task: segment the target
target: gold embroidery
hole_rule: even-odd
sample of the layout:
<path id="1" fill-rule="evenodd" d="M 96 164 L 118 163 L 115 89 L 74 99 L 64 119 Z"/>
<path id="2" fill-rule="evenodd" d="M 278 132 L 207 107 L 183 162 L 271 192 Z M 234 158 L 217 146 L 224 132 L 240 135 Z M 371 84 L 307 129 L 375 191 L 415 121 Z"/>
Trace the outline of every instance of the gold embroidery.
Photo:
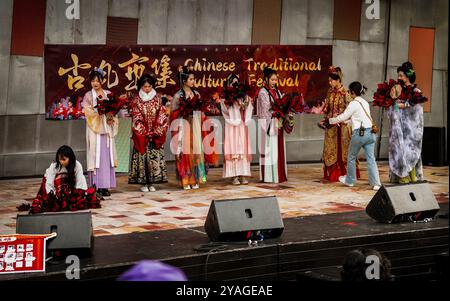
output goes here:
<path id="1" fill-rule="evenodd" d="M 347 163 L 348 149 L 351 137 L 351 131 L 349 126 L 341 122 L 340 127 L 334 126 L 329 129 L 325 130 L 325 134 L 323 152 L 323 161 L 326 166 L 331 166 L 337 162 L 338 140 L 338 131 L 341 131 L 341 144 L 342 162 Z M 351 99 L 347 91 L 343 88 L 339 91 L 329 89 L 327 96 L 325 108 L 324 112 L 328 118 L 335 117 L 343 113 Z"/>

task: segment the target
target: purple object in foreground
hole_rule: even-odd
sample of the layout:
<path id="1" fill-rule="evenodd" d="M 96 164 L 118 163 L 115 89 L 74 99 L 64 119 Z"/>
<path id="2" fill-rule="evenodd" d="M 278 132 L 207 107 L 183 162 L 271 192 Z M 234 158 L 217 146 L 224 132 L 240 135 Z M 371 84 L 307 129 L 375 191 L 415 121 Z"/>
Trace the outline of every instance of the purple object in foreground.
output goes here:
<path id="1" fill-rule="evenodd" d="M 188 281 L 183 271 L 178 268 L 174 267 L 158 261 L 147 260 L 140 261 L 124 273 L 118 277 L 117 281 Z"/>

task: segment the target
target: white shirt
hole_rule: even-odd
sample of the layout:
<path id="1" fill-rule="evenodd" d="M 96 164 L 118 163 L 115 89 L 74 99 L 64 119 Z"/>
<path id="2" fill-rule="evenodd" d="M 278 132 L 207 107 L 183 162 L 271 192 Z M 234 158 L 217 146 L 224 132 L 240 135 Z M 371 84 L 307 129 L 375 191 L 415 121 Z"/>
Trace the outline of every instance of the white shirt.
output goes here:
<path id="1" fill-rule="evenodd" d="M 47 193 L 50 193 L 50 191 L 55 191 L 54 181 L 57 174 L 60 173 L 67 173 L 67 169 L 63 167 L 62 166 L 60 170 L 56 168 L 56 164 L 54 161 L 46 171 L 45 173 L 46 183 L 46 189 Z M 87 186 L 86 179 L 83 174 L 83 169 L 81 163 L 78 161 L 76 161 L 76 165 L 74 170 L 76 183 L 75 188 L 80 189 L 86 190 Z"/>
<path id="2" fill-rule="evenodd" d="M 364 98 L 358 96 L 352 101 L 351 101 L 343 113 L 338 116 L 334 118 L 329 119 L 330 124 L 335 124 L 340 122 L 344 122 L 349 119 L 351 119 L 352 126 L 352 130 L 358 129 L 361 127 L 361 123 L 364 128 L 372 128 L 372 121 L 368 117 L 364 111 L 362 105 L 369 116 L 370 116 L 370 107 L 368 103 Z"/>

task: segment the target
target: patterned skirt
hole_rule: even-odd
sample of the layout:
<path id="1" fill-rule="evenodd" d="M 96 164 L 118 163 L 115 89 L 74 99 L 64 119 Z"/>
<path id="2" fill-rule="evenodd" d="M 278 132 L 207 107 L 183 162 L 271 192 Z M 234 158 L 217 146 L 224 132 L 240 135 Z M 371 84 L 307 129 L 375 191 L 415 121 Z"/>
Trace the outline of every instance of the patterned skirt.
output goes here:
<path id="1" fill-rule="evenodd" d="M 146 184 L 163 183 L 168 182 L 167 173 L 167 169 L 164 154 L 164 147 L 159 148 L 161 149 L 156 149 L 154 143 L 150 142 L 146 149 L 145 154 L 142 154 L 133 148 L 131 156 L 130 169 L 128 181 L 129 184 Z"/>

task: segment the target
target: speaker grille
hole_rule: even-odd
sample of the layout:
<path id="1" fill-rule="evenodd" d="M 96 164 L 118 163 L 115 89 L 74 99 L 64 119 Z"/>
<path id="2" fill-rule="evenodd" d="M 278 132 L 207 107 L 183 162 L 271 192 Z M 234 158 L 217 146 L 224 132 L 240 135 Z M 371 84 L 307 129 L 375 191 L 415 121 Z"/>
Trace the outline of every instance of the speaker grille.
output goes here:
<path id="1" fill-rule="evenodd" d="M 382 186 L 372 199 L 366 208 L 367 215 L 380 222 L 387 222 L 391 223 L 398 222 L 417 221 L 432 217 L 438 212 L 440 208 L 428 182 L 419 182 L 417 183 Z"/>
<path id="2" fill-rule="evenodd" d="M 252 235 L 256 233 L 259 237 L 272 238 L 281 235 L 284 227 L 276 197 L 269 197 L 238 199 L 222 200 L 213 200 L 205 223 L 205 230 L 209 237 L 213 241 L 236 241 L 248 239 L 248 235 Z"/>

